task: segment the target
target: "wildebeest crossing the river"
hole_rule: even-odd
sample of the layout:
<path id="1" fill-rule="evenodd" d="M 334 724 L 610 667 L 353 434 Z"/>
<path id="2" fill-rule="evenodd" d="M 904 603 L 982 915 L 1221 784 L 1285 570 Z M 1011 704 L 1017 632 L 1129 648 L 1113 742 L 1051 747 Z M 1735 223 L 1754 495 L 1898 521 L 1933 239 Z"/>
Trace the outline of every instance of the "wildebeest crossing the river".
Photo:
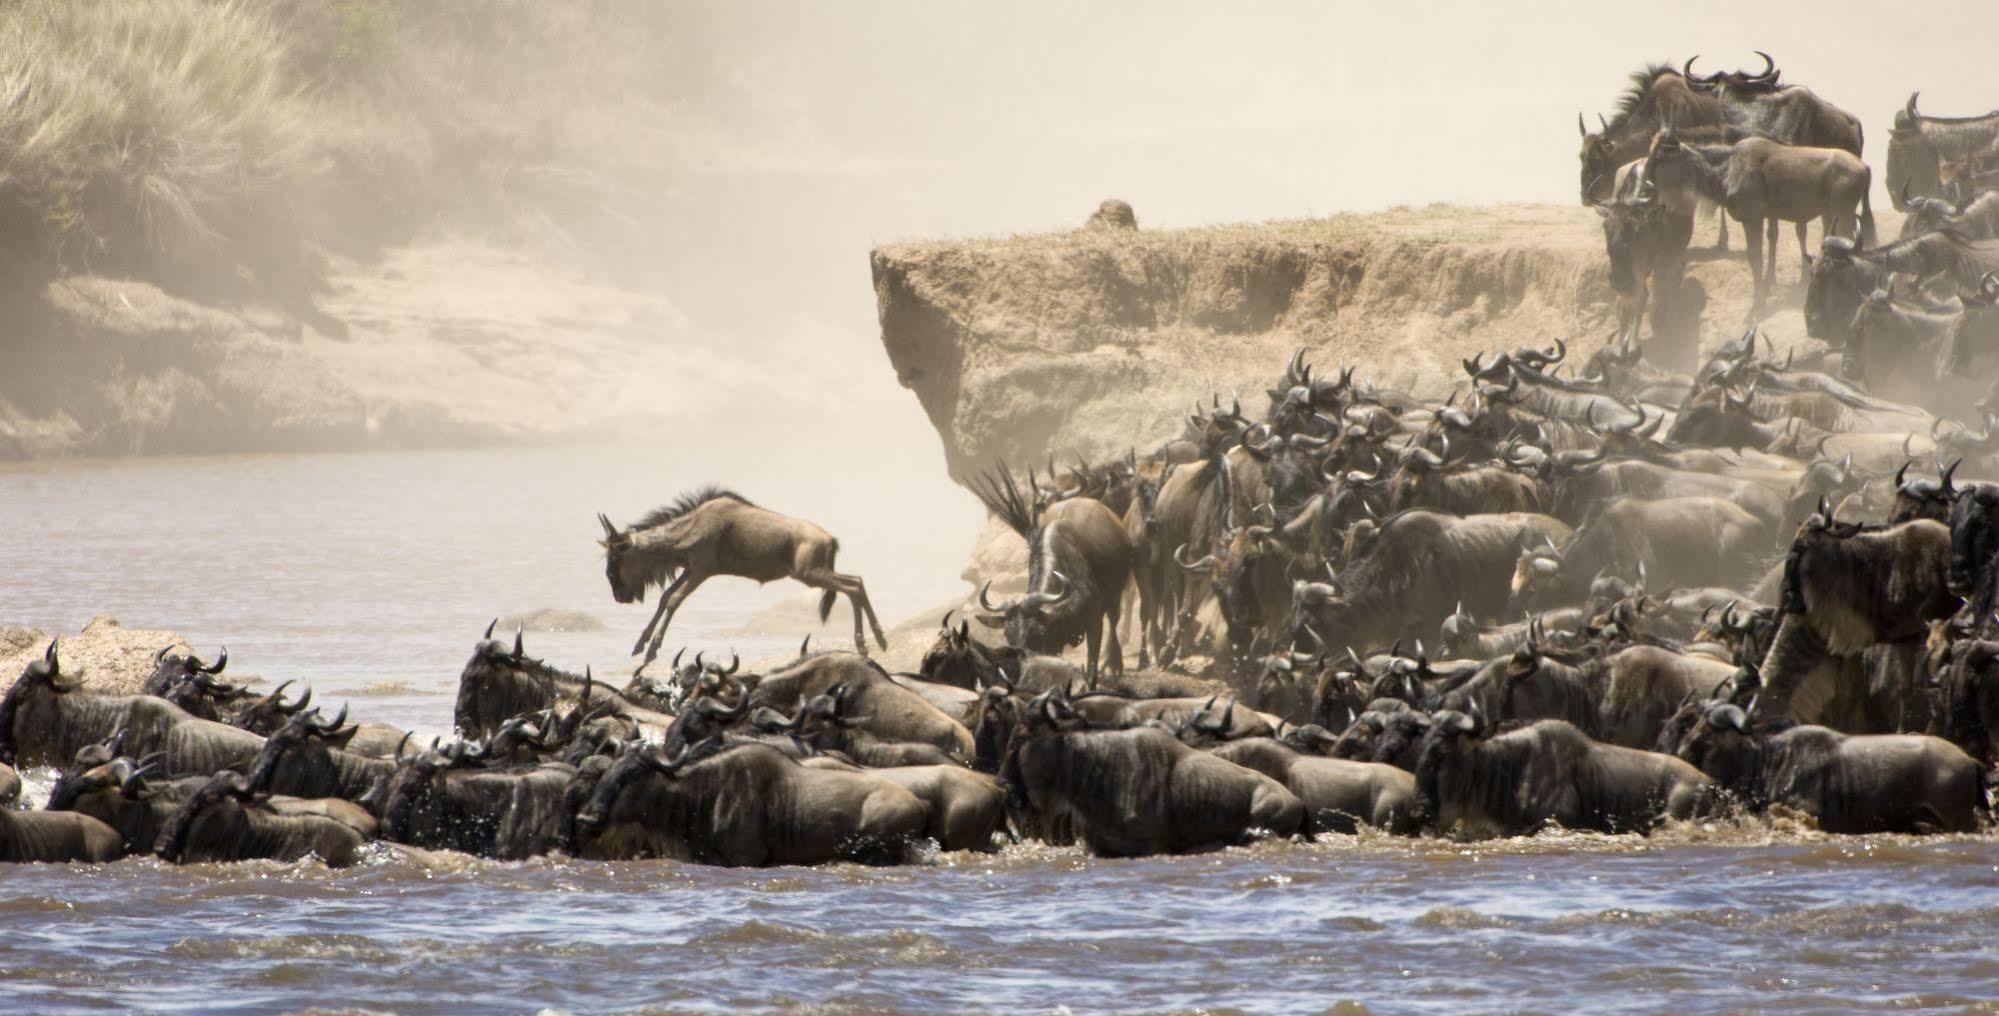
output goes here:
<path id="1" fill-rule="evenodd" d="M 647 663 L 656 658 L 674 613 L 703 582 L 718 575 L 740 576 L 764 583 L 787 577 L 825 591 L 819 602 L 819 619 L 826 620 L 838 595 L 848 596 L 854 610 L 854 635 L 857 651 L 866 652 L 863 615 L 882 649 L 888 645 L 861 578 L 834 570 L 840 542 L 816 524 L 761 508 L 734 492 L 712 486 L 685 494 L 672 504 L 655 510 L 622 532 L 601 512 L 608 582 L 618 603 L 642 602 L 648 588 L 664 586 L 658 607 L 631 650 L 635 656 L 643 650 Z"/>

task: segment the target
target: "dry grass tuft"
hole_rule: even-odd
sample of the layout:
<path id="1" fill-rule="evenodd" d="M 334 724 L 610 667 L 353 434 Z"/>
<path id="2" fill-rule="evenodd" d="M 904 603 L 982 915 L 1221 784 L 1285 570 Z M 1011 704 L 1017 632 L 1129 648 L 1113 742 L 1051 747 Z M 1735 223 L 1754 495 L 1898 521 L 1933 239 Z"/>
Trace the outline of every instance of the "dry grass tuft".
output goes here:
<path id="1" fill-rule="evenodd" d="M 54 271 L 93 270 L 154 275 L 236 273 L 296 264 L 302 240 L 292 202 L 301 182 L 321 170 L 312 105 L 286 74 L 285 47 L 260 7 L 237 0 L 120 0 L 114 3 L 77 3 L 70 0 L 21 0 L 0 10 L 0 49 L 11 57 L 0 71 L 0 203 L 16 259 Z"/>

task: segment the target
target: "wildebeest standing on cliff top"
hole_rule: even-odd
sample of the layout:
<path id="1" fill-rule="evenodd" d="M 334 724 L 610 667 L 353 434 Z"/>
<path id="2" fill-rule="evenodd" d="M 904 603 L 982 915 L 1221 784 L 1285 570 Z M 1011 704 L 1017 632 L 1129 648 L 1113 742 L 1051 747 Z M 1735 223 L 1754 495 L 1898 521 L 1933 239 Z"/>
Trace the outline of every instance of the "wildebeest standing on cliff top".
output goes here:
<path id="1" fill-rule="evenodd" d="M 818 606 L 821 621 L 827 617 L 838 595 L 846 595 L 853 607 L 856 650 L 866 652 L 863 615 L 882 649 L 888 644 L 860 577 L 834 571 L 839 542 L 819 526 L 759 507 L 735 493 L 712 486 L 685 495 L 621 531 L 602 514 L 607 577 L 618 603 L 642 602 L 647 588 L 664 585 L 659 605 L 634 646 L 634 655 L 644 650 L 647 663 L 656 658 L 675 611 L 705 580 L 721 574 L 748 578 L 764 583 L 787 577 L 825 591 Z"/>

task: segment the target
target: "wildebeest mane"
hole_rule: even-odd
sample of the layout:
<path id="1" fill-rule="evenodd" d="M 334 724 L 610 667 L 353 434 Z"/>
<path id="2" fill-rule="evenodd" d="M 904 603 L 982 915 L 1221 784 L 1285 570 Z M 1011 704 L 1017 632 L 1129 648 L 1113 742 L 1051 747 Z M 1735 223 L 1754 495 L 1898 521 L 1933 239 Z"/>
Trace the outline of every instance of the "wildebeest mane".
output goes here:
<path id="1" fill-rule="evenodd" d="M 732 499 L 750 506 L 755 504 L 739 494 L 715 484 L 710 484 L 683 494 L 670 504 L 656 509 L 644 516 L 632 526 L 631 530 L 644 530 L 668 523 L 685 515 L 701 505 L 722 498 Z"/>
<path id="2" fill-rule="evenodd" d="M 1032 543 L 1032 534 L 1036 528 L 1031 501 L 1023 491 L 1005 463 L 1001 462 L 991 472 L 972 479 L 969 484 L 972 491 L 992 514 L 1003 521 L 1018 534 Z"/>
<path id="3" fill-rule="evenodd" d="M 1611 134 L 1623 128 L 1630 119 L 1650 111 L 1650 107 L 1653 103 L 1652 88 L 1658 79 L 1667 74 L 1679 74 L 1678 70 L 1669 64 L 1653 62 L 1629 74 L 1629 87 L 1614 101 L 1614 111 L 1607 121 L 1605 135 Z"/>

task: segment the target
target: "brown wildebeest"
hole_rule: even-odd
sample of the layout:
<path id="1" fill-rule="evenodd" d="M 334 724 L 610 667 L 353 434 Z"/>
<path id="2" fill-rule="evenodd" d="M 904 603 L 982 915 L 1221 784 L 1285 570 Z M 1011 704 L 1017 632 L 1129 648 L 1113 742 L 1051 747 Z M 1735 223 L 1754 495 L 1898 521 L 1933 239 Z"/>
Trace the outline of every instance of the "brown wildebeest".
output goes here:
<path id="1" fill-rule="evenodd" d="M 1590 133 L 1578 112 L 1577 124 L 1581 139 L 1581 192 L 1583 204 L 1595 204 L 1618 197 L 1624 190 L 1619 184 L 1623 168 L 1644 157 L 1657 130 L 1670 123 L 1688 140 L 1718 143 L 1734 139 L 1723 125 L 1719 101 L 1712 89 L 1695 88 L 1681 72 L 1665 64 L 1652 64 L 1630 75 L 1630 87 L 1619 97 L 1614 115 L 1608 121 L 1599 114 L 1600 132 Z M 1716 249 L 1727 249 L 1726 214 L 1722 218 Z"/>
<path id="2" fill-rule="evenodd" d="M 840 543 L 819 525 L 766 510 L 729 491 L 710 486 L 685 495 L 621 531 L 601 512 L 598 518 L 605 531 L 606 575 L 618 603 L 643 602 L 647 588 L 664 585 L 658 608 L 632 648 L 635 655 L 644 649 L 646 663 L 656 658 L 674 613 L 705 580 L 718 575 L 738 576 L 765 583 L 786 577 L 825 591 L 819 603 L 819 618 L 826 620 L 838 595 L 846 595 L 853 607 L 856 650 L 865 653 L 863 615 L 882 649 L 888 644 L 860 577 L 833 570 Z"/>
<path id="3" fill-rule="evenodd" d="M 1871 170 L 1854 154 L 1840 149 L 1793 146 L 1754 136 L 1730 145 L 1685 145 L 1669 127 L 1656 136 L 1647 159 L 1647 176 L 1665 188 L 1690 185 L 1702 195 L 1722 203 L 1730 215 L 1744 223 L 1755 292 L 1753 312 L 1761 310 L 1775 272 L 1777 221 L 1794 221 L 1806 272 L 1810 264 L 1805 245 L 1807 221 L 1820 218 L 1826 235 L 1852 235 L 1856 220 L 1863 245 L 1873 244 L 1874 226 L 1869 197 Z M 1762 247 L 1766 222 L 1769 245 L 1767 260 Z"/>
<path id="4" fill-rule="evenodd" d="M 1968 117 L 1936 117 L 1921 115 L 1917 109 L 1918 92 L 1914 92 L 1894 118 L 1887 152 L 1885 171 L 1896 209 L 1905 210 L 1908 197 L 1924 197 L 1939 194 L 1945 181 L 1943 167 L 1946 162 L 1959 164 L 1982 155 L 1999 155 L 1999 110 Z"/>

